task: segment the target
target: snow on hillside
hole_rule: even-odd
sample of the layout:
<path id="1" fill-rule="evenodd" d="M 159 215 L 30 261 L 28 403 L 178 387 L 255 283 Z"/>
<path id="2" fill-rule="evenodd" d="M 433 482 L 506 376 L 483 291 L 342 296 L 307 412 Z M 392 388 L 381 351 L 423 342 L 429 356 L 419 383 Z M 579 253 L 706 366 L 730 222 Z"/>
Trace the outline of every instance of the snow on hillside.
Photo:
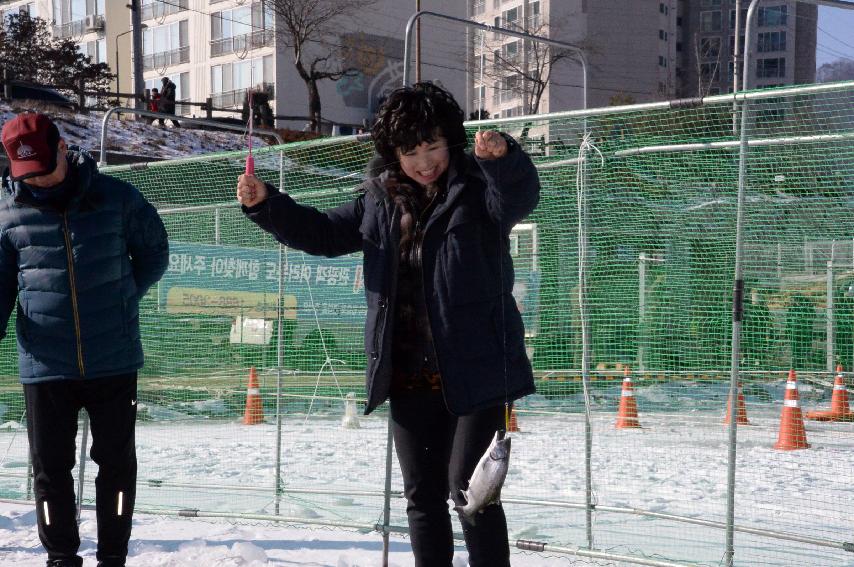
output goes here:
<path id="1" fill-rule="evenodd" d="M 174 128 L 167 120 L 167 126 L 151 125 L 146 121 L 132 119 L 131 115 L 121 114 L 111 117 L 108 130 L 107 145 L 108 152 L 148 157 L 152 159 L 173 159 L 217 152 L 243 150 L 247 148 L 246 133 L 231 131 L 200 130 L 193 127 Z M 67 143 L 77 145 L 92 152 L 100 149 L 101 130 L 104 112 L 83 114 L 22 101 L 0 101 L 0 122 L 4 123 L 20 112 L 27 110 L 37 110 L 53 117 Z M 255 145 L 263 145 L 267 143 L 255 136 Z"/>

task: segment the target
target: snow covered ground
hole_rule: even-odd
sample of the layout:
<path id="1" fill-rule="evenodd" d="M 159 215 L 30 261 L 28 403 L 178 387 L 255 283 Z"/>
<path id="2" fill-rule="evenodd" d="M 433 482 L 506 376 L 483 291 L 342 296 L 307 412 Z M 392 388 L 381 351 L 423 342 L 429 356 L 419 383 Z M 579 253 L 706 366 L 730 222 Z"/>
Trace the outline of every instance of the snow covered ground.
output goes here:
<path id="1" fill-rule="evenodd" d="M 281 515 L 310 521 L 348 522 L 366 526 L 365 530 L 287 526 L 251 520 L 187 519 L 140 514 L 136 515 L 130 565 L 328 565 L 338 567 L 381 564 L 381 537 L 369 528 L 382 518 L 382 499 L 369 493 L 383 489 L 386 423 L 382 415 L 360 417 L 361 429 L 343 429 L 338 416 L 291 414 L 284 417 L 282 449 L 284 495 L 279 502 Z M 612 412 L 593 413 L 593 491 L 598 505 L 627 509 L 623 511 L 596 511 L 593 530 L 596 548 L 616 553 L 718 566 L 724 550 L 724 530 L 627 512 L 634 509 L 724 523 L 728 434 L 718 411 L 696 410 L 677 414 L 661 412 L 641 413 L 642 430 L 615 430 Z M 854 424 L 807 423 L 808 451 L 775 451 L 781 406 L 777 403 L 751 403 L 748 412 L 753 425 L 740 428 L 735 524 L 834 542 L 853 541 L 854 521 L 849 508 L 854 496 Z M 151 415 L 172 418 L 138 424 L 141 487 L 137 507 L 152 510 L 192 508 L 254 514 L 274 514 L 274 453 L 276 430 L 273 422 L 247 427 L 227 418 L 186 419 L 164 408 L 150 407 Z M 510 470 L 504 492 L 512 539 L 536 540 L 566 547 L 583 546 L 586 540 L 583 509 L 523 502 L 533 500 L 548 500 L 571 505 L 584 502 L 584 428 L 581 414 L 549 411 L 547 401 L 534 399 L 530 405 L 541 409 L 519 414 L 522 432 L 515 434 Z M 737 566 L 854 566 L 854 552 L 740 532 L 735 536 Z M 0 511 L 0 564 L 41 565 L 33 514 L 28 506 L 1 504 Z M 23 432 L 10 427 L 0 432 L 0 446 L 8 454 L 0 465 L 0 472 L 21 470 L 25 447 Z M 578 557 L 514 553 L 514 566 L 615 565 L 610 562 L 583 563 Z M 413 565 L 407 540 L 394 537 L 390 563 L 401 566 Z M 82 526 L 85 556 L 94 555 L 94 514 L 86 512 Z M 392 526 L 405 526 L 403 500 L 393 499 Z M 0 494 L 22 489 L 21 479 L 0 478 Z M 401 490 L 397 463 L 393 465 L 392 490 Z M 639 393 L 639 401 L 656 398 L 655 390 Z M 92 478 L 94 465 L 87 463 L 87 477 Z M 466 555 L 462 548 L 457 552 L 461 566 Z"/>

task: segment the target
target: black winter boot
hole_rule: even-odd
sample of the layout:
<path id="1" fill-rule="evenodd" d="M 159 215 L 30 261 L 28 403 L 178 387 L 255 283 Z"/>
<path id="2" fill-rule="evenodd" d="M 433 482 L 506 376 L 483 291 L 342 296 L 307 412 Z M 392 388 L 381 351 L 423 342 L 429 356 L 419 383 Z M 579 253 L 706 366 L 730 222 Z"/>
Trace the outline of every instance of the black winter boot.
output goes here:
<path id="1" fill-rule="evenodd" d="M 110 559 L 108 560 L 102 560 L 98 562 L 97 567 L 125 567 L 126 564 L 124 559 Z"/>

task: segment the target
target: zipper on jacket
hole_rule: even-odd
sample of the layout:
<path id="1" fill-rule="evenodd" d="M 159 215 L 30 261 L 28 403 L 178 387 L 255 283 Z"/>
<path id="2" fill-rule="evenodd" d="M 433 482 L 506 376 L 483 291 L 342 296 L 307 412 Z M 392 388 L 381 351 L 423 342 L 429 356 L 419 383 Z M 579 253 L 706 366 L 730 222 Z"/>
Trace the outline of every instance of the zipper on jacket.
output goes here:
<path id="1" fill-rule="evenodd" d="M 398 254 L 393 254 L 393 259 L 392 272 L 394 276 L 391 281 L 389 293 L 385 299 L 385 306 L 382 310 L 373 338 L 373 352 L 377 354 L 377 361 L 381 360 L 381 355 L 380 351 L 382 348 L 381 339 L 385 331 L 386 326 L 391 308 L 394 304 L 397 285 L 397 280 Z M 390 237 L 393 233 L 393 225 L 396 221 L 396 207 L 389 216 L 389 210 L 388 203 L 385 201 L 386 218 L 390 217 L 389 232 Z M 374 366 L 371 378 L 372 383 L 380 366 L 379 361 Z"/>
<path id="2" fill-rule="evenodd" d="M 437 193 L 432 199 L 426 210 L 430 210 L 431 212 L 424 226 L 423 233 L 421 230 L 423 215 L 419 215 L 419 218 L 416 224 L 416 240 L 413 245 L 415 253 L 413 260 L 417 260 L 417 264 L 420 274 L 422 287 L 421 289 L 425 307 L 425 311 L 431 336 L 431 345 L 442 384 L 441 390 L 446 409 L 449 407 L 444 385 L 442 366 L 436 345 L 436 335 L 433 328 L 429 305 L 427 301 L 426 292 L 425 277 L 422 262 L 422 254 L 423 242 L 426 236 L 426 231 L 429 226 L 430 219 L 435 211 L 433 207 L 434 202 L 440 193 Z"/>
<path id="3" fill-rule="evenodd" d="M 77 293 L 75 281 L 73 254 L 73 250 L 70 235 L 67 212 L 63 212 L 63 230 L 66 247 L 70 288 L 70 292 L 75 331 L 78 366 L 81 377 L 85 377 L 85 370 L 83 361 L 82 342 L 80 325 L 79 308 L 77 300 Z"/>

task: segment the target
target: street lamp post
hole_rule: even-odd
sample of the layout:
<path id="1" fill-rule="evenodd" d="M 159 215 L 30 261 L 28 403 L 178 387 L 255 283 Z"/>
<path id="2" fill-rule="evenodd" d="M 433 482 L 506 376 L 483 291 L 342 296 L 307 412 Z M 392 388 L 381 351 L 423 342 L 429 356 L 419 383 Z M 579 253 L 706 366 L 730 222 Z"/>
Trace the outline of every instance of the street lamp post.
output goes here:
<path id="1" fill-rule="evenodd" d="M 134 31 L 132 27 L 131 29 L 127 30 L 116 35 L 115 40 L 115 61 L 117 102 L 120 106 L 120 78 L 119 55 L 119 38 Z M 145 23 L 141 24 L 141 29 L 145 29 L 148 27 Z M 133 57 L 137 57 L 139 55 L 134 52 Z"/>

